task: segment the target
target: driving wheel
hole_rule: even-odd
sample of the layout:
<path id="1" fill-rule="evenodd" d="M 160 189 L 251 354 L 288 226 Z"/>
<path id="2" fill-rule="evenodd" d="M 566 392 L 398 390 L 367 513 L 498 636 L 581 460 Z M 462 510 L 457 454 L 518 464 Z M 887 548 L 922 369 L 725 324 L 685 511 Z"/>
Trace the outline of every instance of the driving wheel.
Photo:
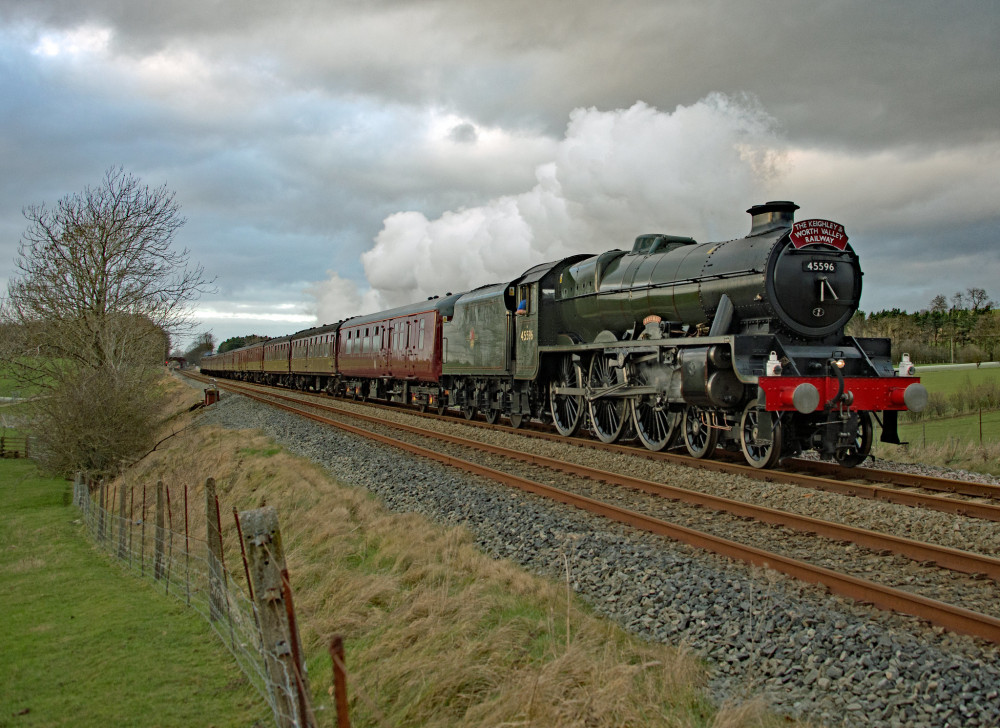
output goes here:
<path id="1" fill-rule="evenodd" d="M 619 397 L 601 397 L 588 402 L 592 430 L 599 440 L 606 443 L 612 443 L 618 440 L 622 434 L 626 421 L 626 399 Z M 601 354 L 595 354 L 591 360 L 587 381 L 588 389 L 597 390 L 606 389 L 621 383 L 621 368 L 612 368 L 610 359 Z"/>
<path id="2" fill-rule="evenodd" d="M 563 436 L 572 436 L 578 431 L 582 422 L 584 409 L 583 404 L 583 397 L 579 395 L 558 394 L 554 391 L 555 387 L 580 387 L 580 381 L 579 370 L 567 356 L 560 359 L 556 375 L 550 384 L 549 392 L 550 408 L 554 426 L 559 434 Z"/>
<path id="3" fill-rule="evenodd" d="M 641 395 L 630 399 L 630 405 L 633 425 L 636 435 L 645 447 L 652 451 L 660 451 L 673 445 L 679 435 L 682 413 L 670 411 L 666 402 L 658 395 Z M 641 372 L 637 372 L 633 381 L 633 386 L 644 386 L 646 381 Z"/>

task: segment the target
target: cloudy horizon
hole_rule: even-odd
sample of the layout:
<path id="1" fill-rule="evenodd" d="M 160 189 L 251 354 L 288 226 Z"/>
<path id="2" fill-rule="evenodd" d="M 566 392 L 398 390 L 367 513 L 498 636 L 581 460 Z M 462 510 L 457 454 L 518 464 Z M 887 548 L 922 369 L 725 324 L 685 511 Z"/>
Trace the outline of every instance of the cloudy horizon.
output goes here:
<path id="1" fill-rule="evenodd" d="M 175 241 L 217 278 L 218 292 L 197 303 L 197 332 L 211 330 L 217 341 L 251 332 L 277 336 L 312 325 L 514 276 L 532 265 L 568 254 L 628 247 L 637 234 L 658 231 L 717 241 L 746 235 L 748 206 L 785 198 L 800 204 L 799 218 L 824 217 L 844 224 L 865 270 L 863 310 L 926 308 L 933 296 L 980 286 L 999 300 L 1000 94 L 998 90 L 1000 7 L 990 0 L 945 5 L 923 0 L 740 3 L 735 0 L 478 4 L 451 0 L 396 0 L 388 2 L 166 4 L 0 0 L 0 74 L 5 175 L 0 182 L 0 283 L 5 287 L 24 228 L 23 208 L 78 192 L 119 164 L 147 184 L 172 189 L 187 221 Z"/>

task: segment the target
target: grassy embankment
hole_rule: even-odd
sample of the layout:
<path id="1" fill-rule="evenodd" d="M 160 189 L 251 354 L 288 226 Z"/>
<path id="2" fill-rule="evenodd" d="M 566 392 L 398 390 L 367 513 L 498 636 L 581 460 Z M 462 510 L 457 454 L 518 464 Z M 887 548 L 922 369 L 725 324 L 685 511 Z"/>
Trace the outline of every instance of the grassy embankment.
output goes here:
<path id="1" fill-rule="evenodd" d="M 167 441 L 128 476 L 129 482 L 202 483 L 207 476 L 217 480 L 224 513 L 258 507 L 264 501 L 278 510 L 319 719 L 332 724 L 331 669 L 326 647 L 334 633 L 345 636 L 352 714 L 355 725 L 392 726 L 683 726 L 759 726 L 788 724 L 767 716 L 754 701 L 717 712 L 704 698 L 705 668 L 686 651 L 641 642 L 596 616 L 561 584 L 530 576 L 511 564 L 481 554 L 465 528 L 441 528 L 414 514 L 390 514 L 368 492 L 339 484 L 315 464 L 293 456 L 258 434 L 202 427 L 188 430 Z M 239 563 L 238 543 L 231 517 L 223 521 L 227 564 Z M 185 388 L 173 411 L 180 411 L 200 393 Z M 181 416 L 172 425 L 179 429 L 187 421 Z"/>
<path id="2" fill-rule="evenodd" d="M 994 404 L 1000 397 L 1000 367 L 949 370 L 917 370 L 930 395 L 930 406 L 917 420 L 906 414 L 900 418 L 899 439 L 910 444 L 904 447 L 882 444 L 876 440 L 873 452 L 879 457 L 908 462 L 923 462 L 1000 475 L 1000 408 Z M 981 414 L 976 402 L 987 402 Z"/>
<path id="3" fill-rule="evenodd" d="M 4 614 L 0 654 L 0 727 L 63 726 L 103 728 L 107 726 L 249 726 L 270 724 L 270 712 L 200 616 L 176 600 L 126 574 L 93 548 L 70 500 L 71 483 L 39 476 L 31 461 L 0 459 L 0 610 Z"/>

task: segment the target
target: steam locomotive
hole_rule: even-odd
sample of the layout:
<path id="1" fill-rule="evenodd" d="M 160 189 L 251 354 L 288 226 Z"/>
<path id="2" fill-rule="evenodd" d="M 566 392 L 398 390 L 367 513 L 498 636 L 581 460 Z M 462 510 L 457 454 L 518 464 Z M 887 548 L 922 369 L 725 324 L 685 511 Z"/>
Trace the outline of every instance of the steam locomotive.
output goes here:
<path id="1" fill-rule="evenodd" d="M 210 375 L 414 405 L 422 410 L 457 408 L 470 420 L 480 412 L 490 424 L 505 416 L 515 429 L 529 420 L 551 421 L 558 433 L 570 437 L 586 426 L 602 442 L 635 439 L 656 452 L 680 443 L 696 458 L 708 457 L 720 446 L 741 453 L 754 468 L 772 467 L 783 457 L 811 449 L 848 467 L 862 462 L 871 450 L 874 418 L 880 421 L 883 441 L 898 443 L 897 416 L 900 410 L 922 410 L 928 398 L 906 354 L 894 369 L 890 339 L 846 336 L 845 327 L 858 308 L 862 282 L 861 266 L 842 225 L 826 220 L 794 221 L 795 203 L 779 201 L 751 207 L 752 226 L 748 236 L 725 242 L 699 244 L 691 238 L 664 234 L 639 235 L 631 249 L 575 256 L 531 268 L 516 279 L 307 330 L 203 359 L 201 370 Z"/>

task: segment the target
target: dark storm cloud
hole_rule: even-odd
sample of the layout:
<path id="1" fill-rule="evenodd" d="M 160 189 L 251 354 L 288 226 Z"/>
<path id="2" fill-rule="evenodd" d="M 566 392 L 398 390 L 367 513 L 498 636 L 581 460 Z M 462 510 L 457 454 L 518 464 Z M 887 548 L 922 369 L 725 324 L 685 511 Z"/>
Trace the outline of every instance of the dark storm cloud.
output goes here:
<path id="1" fill-rule="evenodd" d="M 88 3 L 38 1 L 7 7 L 7 18 L 28 18 L 48 26 L 71 28 L 88 21 L 116 28 L 114 45 L 127 56 L 185 45 L 238 64 L 256 63 L 297 83 L 406 103 L 454 105 L 485 123 L 542 122 L 551 131 L 563 128 L 568 111 L 579 106 L 626 107 L 638 99 L 666 108 L 700 99 L 709 91 L 752 93 L 785 124 L 792 138 L 829 140 L 842 145 L 910 142 L 940 144 L 942 140 L 996 138 L 1000 98 L 995 85 L 1000 56 L 998 12 L 995 0 L 943 3 L 936 0 L 831 0 L 806 4 L 798 0 L 761 0 L 751 3 L 728 0 L 603 2 L 510 0 L 500 3 L 469 3 L 464 0 L 393 2 Z"/>
<path id="2" fill-rule="evenodd" d="M 678 105 L 695 109 L 714 91 L 739 101 L 748 117 L 769 117 L 777 196 L 795 198 L 820 216 L 841 218 L 871 243 L 865 307 L 921 306 L 926 272 L 968 253 L 980 264 L 963 285 L 983 285 L 998 299 L 997 275 L 995 191 L 998 185 L 1000 16 L 995 0 L 944 3 L 928 0 L 823 0 L 569 2 L 430 0 L 386 2 L 137 2 L 34 0 L 0 3 L 0 144 L 6 168 L 0 183 L 0 279 L 8 275 L 26 204 L 55 200 L 96 181 L 107 167 L 121 163 L 148 183 L 175 189 L 188 222 L 179 241 L 220 278 L 220 299 L 243 307 L 255 299 L 279 306 L 303 298 L 293 293 L 327 276 L 362 280 L 361 258 L 396 212 L 417 211 L 429 230 L 442 230 L 464 210 L 497 220 L 507 199 L 527 200 L 564 143 L 575 108 L 597 121 L 605 111 L 632 109 L 638 99 L 670 115 Z M 726 184 L 732 169 L 703 170 L 685 160 L 677 167 L 709 180 L 690 194 L 706 218 L 726 218 L 723 226 L 742 227 L 742 206 L 763 200 L 730 200 L 764 186 Z M 635 153 L 633 168 L 653 178 L 671 172 L 644 168 L 655 155 Z M 376 299 L 333 285 L 336 296 L 359 306 Z M 586 175 L 581 178 L 599 189 L 615 181 Z M 665 144 L 683 157 L 684 139 L 669 139 Z M 892 266 L 897 247 L 907 251 L 906 265 Z M 940 230 L 951 235 L 953 250 L 940 246 Z M 634 153 L 625 145 L 609 144 L 608 153 Z M 734 210 L 721 215 L 719 198 Z"/>

